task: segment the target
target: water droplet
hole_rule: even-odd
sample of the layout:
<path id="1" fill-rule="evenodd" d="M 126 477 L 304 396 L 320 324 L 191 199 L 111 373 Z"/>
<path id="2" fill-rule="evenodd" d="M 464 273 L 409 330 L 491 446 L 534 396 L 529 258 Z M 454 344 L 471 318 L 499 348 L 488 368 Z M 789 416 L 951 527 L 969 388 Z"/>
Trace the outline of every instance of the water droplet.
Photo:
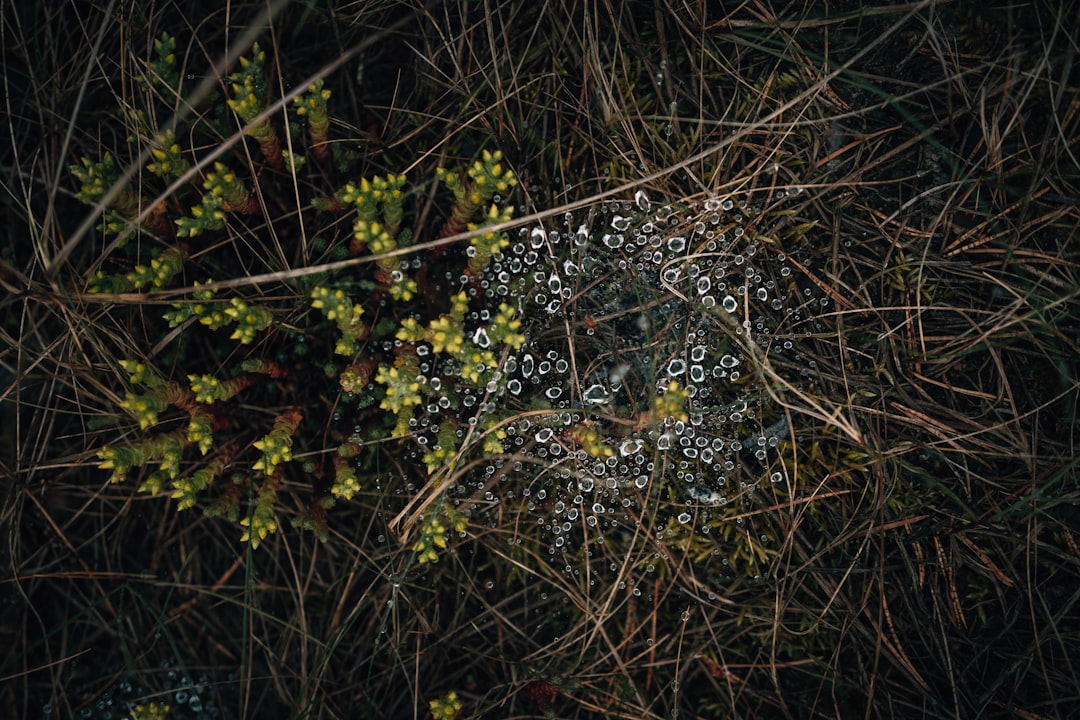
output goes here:
<path id="1" fill-rule="evenodd" d="M 678 515 L 677 519 L 680 524 L 687 524 L 691 519 L 691 514 L 685 512 Z"/>
<path id="2" fill-rule="evenodd" d="M 685 237 L 681 236 L 677 236 L 669 239 L 667 245 L 670 251 L 676 253 L 680 253 L 685 249 L 686 245 Z"/>
<path id="3" fill-rule="evenodd" d="M 647 213 L 651 207 L 651 202 L 644 191 L 639 190 L 635 194 L 634 199 L 635 203 L 640 210 Z"/>
<path id="4" fill-rule="evenodd" d="M 475 331 L 472 339 L 475 344 L 481 348 L 487 348 L 492 344 L 485 328 L 481 327 Z"/>
<path id="5" fill-rule="evenodd" d="M 553 431 L 549 428 L 543 428 L 535 434 L 535 439 L 537 442 L 544 443 L 551 439 L 553 435 Z"/>
<path id="6" fill-rule="evenodd" d="M 606 246 L 612 249 L 620 248 L 624 241 L 623 235 L 619 234 L 605 234 L 603 237 L 603 241 Z"/>
<path id="7" fill-rule="evenodd" d="M 726 295 L 723 300 L 723 307 L 728 313 L 733 313 L 737 310 L 738 304 L 735 298 L 730 295 Z"/>
<path id="8" fill-rule="evenodd" d="M 686 367 L 686 363 L 681 359 L 674 359 L 669 362 L 667 371 L 670 376 L 678 376 L 684 374 Z"/>
<path id="9" fill-rule="evenodd" d="M 767 300 L 768 296 L 768 292 L 766 288 L 762 287 L 757 290 L 756 294 L 758 300 L 763 301 Z"/>
<path id="10" fill-rule="evenodd" d="M 630 224 L 630 218 L 617 215 L 612 217 L 611 226 L 616 230 L 621 232 L 627 230 Z"/>
<path id="11" fill-rule="evenodd" d="M 594 384 L 585 390 L 582 396 L 583 402 L 588 405 L 606 404 L 610 399 L 610 395 L 606 388 L 600 384 Z"/>
<path id="12" fill-rule="evenodd" d="M 546 238 L 546 234 L 542 227 L 538 227 L 533 228 L 530 237 L 530 244 L 535 249 L 539 249 L 544 246 Z"/>
<path id="13" fill-rule="evenodd" d="M 727 368 L 731 368 L 736 367 L 739 363 L 738 358 L 732 355 L 728 354 L 722 357 L 720 363 L 722 367 Z"/>

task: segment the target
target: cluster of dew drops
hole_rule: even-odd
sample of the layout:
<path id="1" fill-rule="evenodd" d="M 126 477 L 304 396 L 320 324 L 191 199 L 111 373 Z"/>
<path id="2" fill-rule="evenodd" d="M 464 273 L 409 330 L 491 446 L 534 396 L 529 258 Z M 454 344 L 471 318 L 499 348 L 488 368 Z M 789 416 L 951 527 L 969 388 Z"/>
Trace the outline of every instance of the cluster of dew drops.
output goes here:
<path id="1" fill-rule="evenodd" d="M 650 497 L 662 497 L 680 523 L 688 524 L 759 481 L 746 477 L 747 460 L 762 462 L 789 430 L 786 419 L 762 386 L 745 343 L 754 342 L 769 356 L 799 360 L 799 340 L 810 332 L 820 300 L 799 285 L 785 254 L 750 231 L 761 209 L 729 198 L 713 199 L 691 206 L 654 206 L 643 191 L 631 201 L 605 203 L 578 217 L 568 213 L 554 226 L 523 227 L 499 260 L 492 263 L 469 292 L 492 308 L 505 301 L 516 306 L 528 341 L 518 352 L 502 349 L 501 364 L 485 387 L 470 387 L 425 354 L 420 367 L 436 397 L 411 421 L 417 459 L 436 444 L 444 422 L 456 423 L 459 442 L 472 426 L 485 427 L 485 419 L 496 418 L 507 434 L 504 453 L 457 475 L 449 494 L 476 519 L 479 512 L 494 524 L 505 521 L 507 505 L 524 512 L 525 521 L 541 525 L 551 541 L 547 552 L 554 558 L 633 524 L 633 509 L 647 507 Z M 674 382 L 688 394 L 686 421 L 672 417 L 638 422 Z M 483 347 L 489 342 L 483 329 L 493 310 L 474 310 L 466 320 L 473 324 L 472 341 Z M 587 453 L 577 433 L 587 427 L 612 454 Z M 783 482 L 782 471 L 766 472 L 773 482 Z"/>

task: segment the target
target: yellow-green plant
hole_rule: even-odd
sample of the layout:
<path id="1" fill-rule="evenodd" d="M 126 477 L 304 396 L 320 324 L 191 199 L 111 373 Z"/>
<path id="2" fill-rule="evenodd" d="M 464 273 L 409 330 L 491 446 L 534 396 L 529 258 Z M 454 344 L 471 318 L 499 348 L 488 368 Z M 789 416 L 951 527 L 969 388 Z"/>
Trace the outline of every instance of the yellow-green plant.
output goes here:
<path id="1" fill-rule="evenodd" d="M 433 720 L 454 720 L 461 711 L 463 705 L 456 692 L 457 691 L 450 691 L 444 695 L 429 702 L 429 709 Z"/>
<path id="2" fill-rule="evenodd" d="M 166 720 L 169 716 L 171 709 L 169 704 L 152 702 L 147 704 L 140 704 L 135 706 L 132 710 L 132 714 L 135 720 Z"/>
<path id="3" fill-rule="evenodd" d="M 446 549 L 448 541 L 447 517 L 451 511 L 446 511 L 442 513 L 434 513 L 425 520 L 420 529 L 420 536 L 411 548 L 417 555 L 417 559 L 420 564 L 438 562 L 438 554 L 437 549 Z M 454 529 L 459 532 L 463 532 L 467 526 L 464 516 L 458 515 L 453 522 Z"/>
<path id="4" fill-rule="evenodd" d="M 175 131 L 169 130 L 155 137 L 151 151 L 154 160 L 146 165 L 146 169 L 153 174 L 166 179 L 174 179 L 182 177 L 190 168 L 190 164 L 184 156 L 176 137 Z"/>
<path id="5" fill-rule="evenodd" d="M 331 91 L 325 87 L 324 80 L 320 79 L 310 86 L 307 93 L 293 100 L 297 115 L 307 118 L 312 154 L 318 162 L 324 162 L 328 160 L 330 155 L 329 146 L 329 130 L 328 101 L 331 96 Z"/>
<path id="6" fill-rule="evenodd" d="M 227 102 L 229 106 L 247 126 L 245 132 L 256 140 L 263 156 L 273 167 L 280 170 L 285 168 L 282 149 L 277 133 L 267 117 L 257 121 L 256 120 L 266 107 L 268 98 L 265 71 L 266 54 L 257 43 L 253 46 L 251 55 L 240 58 L 241 69 L 229 77 L 232 96 Z"/>
<path id="7" fill-rule="evenodd" d="M 145 87 L 155 86 L 168 89 L 174 93 L 179 93 L 180 85 L 180 77 L 176 65 L 176 38 L 164 31 L 153 43 L 155 59 L 146 63 L 147 70 L 145 75 L 139 78 L 140 83 Z"/>
<path id="8" fill-rule="evenodd" d="M 311 383 L 310 371 L 296 360 L 307 344 L 286 342 L 293 363 L 284 365 L 262 356 L 265 347 L 283 348 L 282 333 L 298 333 L 327 355 L 324 371 L 336 380 L 345 401 L 379 409 L 382 418 L 371 426 L 372 439 L 407 436 L 420 406 L 435 397 L 427 382 L 433 360 L 474 387 L 498 380 L 501 350 L 519 350 L 526 340 L 516 306 L 500 301 L 485 322 L 477 323 L 465 289 L 443 298 L 450 309 L 421 321 L 412 303 L 420 290 L 402 253 L 414 234 L 405 224 L 406 177 L 395 173 L 344 182 L 332 196 L 311 201 L 316 210 L 354 213 L 346 253 L 374 255 L 376 272 L 359 277 L 322 275 L 300 289 L 280 294 L 235 289 L 224 298 L 200 272 L 207 268 L 229 274 L 238 271 L 195 244 L 204 237 L 232 231 L 230 217 L 274 212 L 227 156 L 221 158 L 182 192 L 199 200 L 185 213 L 178 197 L 169 197 L 150 215 L 163 243 L 147 261 L 139 261 L 140 247 L 120 272 L 96 271 L 87 284 L 91 292 L 156 292 L 173 288 L 186 273 L 194 275 L 188 297 L 173 298 L 161 318 L 178 340 L 173 371 L 130 360 L 120 363 L 131 385 L 119 405 L 147 435 L 122 443 L 107 443 L 98 450 L 99 463 L 116 483 L 140 472 L 139 490 L 170 495 L 185 510 L 216 494 L 206 513 L 227 516 L 243 525 L 242 538 L 255 548 L 279 529 L 277 499 L 283 478 L 312 474 L 321 491 L 293 522 L 327 537 L 327 512 L 336 502 L 353 500 L 365 485 L 360 470 L 366 439 L 348 433 L 326 465 L 292 463 L 295 445 L 316 442 L 304 434 L 301 418 L 314 412 L 328 413 L 329 400 L 296 392 Z M 464 173 L 436 172 L 453 194 L 446 217 L 452 226 L 479 230 L 464 252 L 463 271 L 474 278 L 499 257 L 510 241 L 504 232 L 481 229 L 510 219 L 511 211 L 497 200 L 517 183 L 499 153 L 485 153 Z M 268 161 L 276 165 L 284 158 L 271 121 L 257 118 L 270 103 L 266 77 L 267 53 L 256 45 L 231 77 L 228 102 Z M 80 184 L 79 199 L 92 204 L 113 193 L 105 218 L 111 232 L 118 232 L 143 210 L 137 189 L 115 187 L 121 174 L 112 153 L 99 162 L 84 159 L 71 170 Z M 150 143 L 146 178 L 170 181 L 187 177 L 198 153 L 183 148 L 178 131 L 153 132 L 149 113 L 137 108 L 123 114 L 136 127 L 131 140 Z M 319 81 L 294 103 L 297 115 L 307 120 L 311 153 L 319 160 L 328 158 L 331 92 Z M 164 34 L 155 44 L 156 59 L 147 69 L 144 86 L 175 88 L 175 38 Z M 432 451 L 419 468 L 433 475 L 463 451 L 457 423 L 446 423 L 445 446 Z M 484 416 L 481 451 L 489 456 L 504 452 L 504 412 Z M 273 423 L 242 408 L 275 389 L 298 401 L 293 408 L 271 408 Z M 212 366 L 189 354 L 190 343 L 207 341 L 224 351 Z M 429 524 L 422 556 L 429 563 L 448 537 Z M 229 328 L 231 344 L 205 338 L 201 333 Z M 446 527 L 464 530 L 465 517 L 444 512 Z M 374 328 L 365 322 L 373 306 L 379 306 L 381 323 Z M 303 156 L 288 157 L 295 172 L 302 167 Z M 168 244 L 172 233 L 194 244 Z M 196 136 L 201 125 L 181 136 Z"/>
<path id="9" fill-rule="evenodd" d="M 517 184 L 516 176 L 503 161 L 502 153 L 498 151 L 490 152 L 486 150 L 482 154 L 482 158 L 474 162 L 466 172 L 467 181 L 458 173 L 439 167 L 436 177 L 453 193 L 455 201 L 450 216 L 441 235 L 454 235 L 465 231 L 472 220 L 498 195 L 505 194 Z"/>
<path id="10" fill-rule="evenodd" d="M 100 161 L 93 161 L 87 158 L 81 158 L 80 163 L 69 166 L 69 170 L 81 184 L 76 196 L 82 202 L 93 205 L 103 201 L 112 194 L 102 224 L 98 227 L 103 233 L 117 234 L 124 230 L 143 210 L 143 201 L 135 190 L 126 184 L 114 190 L 119 183 L 120 175 L 113 155 L 106 151 Z M 144 222 L 144 227 L 157 234 L 166 235 L 172 233 L 165 216 L 165 207 L 156 204 Z"/>

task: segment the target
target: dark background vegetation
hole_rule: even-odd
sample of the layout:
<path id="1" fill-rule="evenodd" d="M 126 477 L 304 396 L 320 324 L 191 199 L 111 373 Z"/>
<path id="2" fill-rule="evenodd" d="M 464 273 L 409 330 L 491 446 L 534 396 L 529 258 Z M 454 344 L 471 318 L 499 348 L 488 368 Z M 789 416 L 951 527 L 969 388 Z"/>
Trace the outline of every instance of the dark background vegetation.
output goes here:
<path id="1" fill-rule="evenodd" d="M 283 2 L 269 21 L 263 5 L 236 3 L 12 3 L 3 10 L 3 246 L 0 250 L 0 375 L 3 505 L 0 568 L 0 701 L 12 717 L 124 717 L 131 702 L 167 701 L 176 717 L 425 717 L 428 701 L 454 689 L 464 702 L 462 717 L 732 718 L 737 717 L 1070 717 L 1079 699 L 1080 569 L 1077 452 L 1080 87 L 1076 66 L 1078 12 L 1067 3 L 955 2 L 394 2 Z M 102 359 L 156 344 L 161 304 L 105 305 L 81 292 L 109 243 L 92 231 L 65 250 L 87 215 L 67 166 L 110 149 L 127 168 L 139 154 L 121 108 L 156 108 L 134 78 L 162 30 L 174 35 L 188 92 L 252 26 L 271 58 L 272 82 L 285 92 L 352 49 L 361 48 L 328 78 L 334 139 L 351 153 L 351 178 L 394 172 L 429 178 L 437 165 L 463 166 L 482 149 L 501 150 L 522 181 L 513 198 L 519 216 L 598 204 L 602 193 L 643 189 L 657 202 L 682 203 L 782 186 L 803 188 L 786 223 L 807 227 L 784 247 L 826 304 L 805 353 L 799 407 L 812 400 L 859 430 L 859 439 L 808 413 L 787 445 L 798 470 L 796 495 L 746 507 L 740 521 L 776 538 L 776 551 L 757 572 L 732 572 L 725 544 L 676 543 L 642 512 L 643 533 L 608 545 L 600 561 L 645 558 L 614 577 L 568 578 L 543 557 L 545 542 L 526 516 L 474 523 L 435 566 L 417 567 L 386 525 L 410 494 L 389 447 L 372 454 L 363 497 L 332 510 L 328 543 L 289 527 L 247 555 L 232 525 L 107 482 L 93 453 L 109 439 L 96 420 L 113 412 L 122 385 Z M 260 259 L 294 247 L 300 229 L 279 221 L 280 233 L 231 234 L 201 259 L 201 276 L 265 272 Z M 448 208 L 426 186 L 411 200 L 418 240 L 433 240 Z M 279 219 L 299 214 L 289 187 L 265 180 L 265 201 Z M 314 177 L 310 187 L 333 191 L 335 179 Z"/>

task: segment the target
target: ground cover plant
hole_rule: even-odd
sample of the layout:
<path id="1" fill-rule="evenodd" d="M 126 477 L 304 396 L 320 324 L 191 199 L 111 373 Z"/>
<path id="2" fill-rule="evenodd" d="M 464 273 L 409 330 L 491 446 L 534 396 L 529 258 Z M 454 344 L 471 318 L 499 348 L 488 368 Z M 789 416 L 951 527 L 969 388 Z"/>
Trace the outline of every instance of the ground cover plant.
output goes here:
<path id="1" fill-rule="evenodd" d="M 145 2 L 3 10 L 5 243 L 0 258 L 0 414 L 3 444 L 3 700 L 17 717 L 322 718 L 369 717 L 1066 717 L 1077 700 L 1078 576 L 1076 463 L 1078 188 L 1074 17 L 1053 3 L 779 4 L 280 3 L 227 6 Z"/>

